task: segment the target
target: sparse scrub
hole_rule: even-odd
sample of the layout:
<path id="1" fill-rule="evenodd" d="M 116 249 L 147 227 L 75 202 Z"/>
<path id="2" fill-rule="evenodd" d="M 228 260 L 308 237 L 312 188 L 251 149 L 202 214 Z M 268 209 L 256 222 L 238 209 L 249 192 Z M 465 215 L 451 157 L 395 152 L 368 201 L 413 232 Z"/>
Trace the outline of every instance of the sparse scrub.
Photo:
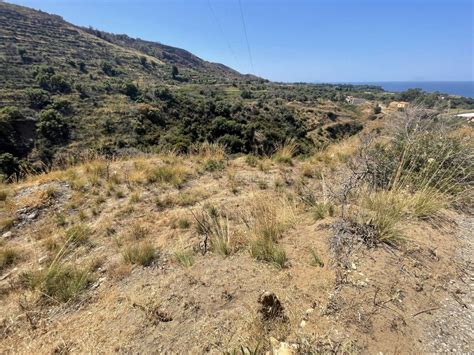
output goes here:
<path id="1" fill-rule="evenodd" d="M 152 264 L 156 257 L 156 250 L 151 244 L 147 243 L 141 243 L 141 244 L 129 246 L 122 253 L 124 261 L 131 264 L 137 264 L 143 266 L 148 266 Z"/>
<path id="2" fill-rule="evenodd" d="M 418 109 L 410 109 L 400 114 L 394 122 L 393 132 L 388 142 L 384 144 L 376 144 L 367 150 L 368 156 L 366 161 L 367 175 L 375 186 L 387 189 L 404 189 L 415 192 L 430 188 L 447 195 L 454 199 L 464 192 L 472 188 L 474 168 L 473 149 L 472 141 L 468 138 L 459 135 L 455 133 L 456 123 L 437 120 L 425 111 Z"/>

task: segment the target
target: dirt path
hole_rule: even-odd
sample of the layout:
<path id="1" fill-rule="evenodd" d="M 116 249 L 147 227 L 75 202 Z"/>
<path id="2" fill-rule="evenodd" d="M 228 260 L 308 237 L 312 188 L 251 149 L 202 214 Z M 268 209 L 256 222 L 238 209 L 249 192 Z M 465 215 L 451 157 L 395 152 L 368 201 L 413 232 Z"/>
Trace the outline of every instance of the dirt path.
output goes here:
<path id="1" fill-rule="evenodd" d="M 455 261 L 458 265 L 459 271 L 459 277 L 449 281 L 448 290 L 451 295 L 442 301 L 439 309 L 433 312 L 433 320 L 427 328 L 427 351 L 432 352 L 456 352 L 469 353 L 474 351 L 474 217 L 464 217 L 458 221 L 460 229 L 459 237 L 460 243 L 460 247 Z"/>

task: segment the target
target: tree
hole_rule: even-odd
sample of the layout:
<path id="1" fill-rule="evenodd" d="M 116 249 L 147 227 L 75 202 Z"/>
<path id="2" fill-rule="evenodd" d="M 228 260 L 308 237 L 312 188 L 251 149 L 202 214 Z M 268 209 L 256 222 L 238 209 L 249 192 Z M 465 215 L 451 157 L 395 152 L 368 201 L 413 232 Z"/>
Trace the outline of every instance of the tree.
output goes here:
<path id="1" fill-rule="evenodd" d="M 42 109 L 47 106 L 51 102 L 49 93 L 47 91 L 40 89 L 28 89 L 26 92 L 26 96 L 29 102 L 29 107 L 35 109 Z"/>
<path id="2" fill-rule="evenodd" d="M 140 93 L 139 89 L 135 84 L 131 82 L 128 82 L 123 84 L 121 89 L 122 93 L 123 93 L 129 97 L 133 100 L 136 100 L 138 97 Z"/>
<path id="3" fill-rule="evenodd" d="M 37 132 L 51 143 L 54 144 L 58 144 L 63 143 L 67 141 L 69 137 L 69 126 L 60 113 L 53 109 L 46 109 L 40 113 L 37 125 Z"/>
<path id="4" fill-rule="evenodd" d="M 7 178 L 17 172 L 19 167 L 19 163 L 18 158 L 9 153 L 1 153 L 0 156 L 0 182 L 1 180 L 2 175 Z"/>
<path id="5" fill-rule="evenodd" d="M 173 65 L 172 68 L 171 74 L 172 74 L 173 79 L 177 79 L 176 78 L 179 74 L 178 68 L 177 67 Z"/>

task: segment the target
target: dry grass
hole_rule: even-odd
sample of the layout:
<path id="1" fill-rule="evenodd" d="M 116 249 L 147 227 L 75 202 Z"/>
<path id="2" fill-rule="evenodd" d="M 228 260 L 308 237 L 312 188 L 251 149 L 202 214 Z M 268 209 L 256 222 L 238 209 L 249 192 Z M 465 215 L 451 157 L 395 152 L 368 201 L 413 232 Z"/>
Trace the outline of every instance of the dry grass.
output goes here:
<path id="1" fill-rule="evenodd" d="M 145 242 L 135 245 L 129 246 L 123 251 L 122 255 L 125 262 L 131 264 L 137 264 L 143 266 L 147 266 L 151 265 L 156 258 L 156 249 L 149 243 Z"/>
<path id="2" fill-rule="evenodd" d="M 156 167 L 149 172 L 147 176 L 147 181 L 150 183 L 162 183 L 171 185 L 175 187 L 179 187 L 186 179 L 189 175 L 189 172 L 184 165 L 177 164 L 175 165 L 164 165 Z"/>
<path id="3" fill-rule="evenodd" d="M 1 273 L 6 269 L 11 266 L 17 263 L 20 259 L 20 252 L 16 249 L 9 247 L 4 247 L 0 249 L 0 273 Z"/>
<path id="4" fill-rule="evenodd" d="M 219 212 L 217 208 L 213 206 L 207 206 L 200 211 L 192 212 L 196 222 L 196 232 L 200 235 L 204 236 L 206 246 L 209 245 L 210 249 L 221 255 L 226 256 L 230 255 L 234 250 L 231 236 L 229 220 L 228 216 L 226 214 Z"/>
<path id="5" fill-rule="evenodd" d="M 286 198 L 263 193 L 255 196 L 249 202 L 247 211 L 244 212 L 244 221 L 250 232 L 250 254 L 257 260 L 269 262 L 279 267 L 284 267 L 287 262 L 287 257 L 285 251 L 278 245 L 278 241 L 286 231 L 295 225 L 296 221 L 296 213 L 295 206 Z"/>
<path id="6" fill-rule="evenodd" d="M 45 297 L 47 301 L 53 300 L 57 302 L 67 302 L 71 300 L 75 300 L 92 283 L 93 277 L 88 269 L 81 269 L 71 265 L 53 263 L 50 267 L 40 271 L 24 273 L 22 277 L 23 284 L 34 290 L 35 289 L 39 291 L 42 297 Z"/>
<path id="7" fill-rule="evenodd" d="M 189 267 L 193 265 L 194 263 L 194 256 L 192 252 L 187 250 L 183 251 L 175 252 L 174 256 L 177 263 L 185 267 Z"/>
<path id="8" fill-rule="evenodd" d="M 288 139 L 283 143 L 279 145 L 273 155 L 273 158 L 276 162 L 291 165 L 293 164 L 292 159 L 296 152 L 298 148 L 298 145 L 294 139 Z"/>

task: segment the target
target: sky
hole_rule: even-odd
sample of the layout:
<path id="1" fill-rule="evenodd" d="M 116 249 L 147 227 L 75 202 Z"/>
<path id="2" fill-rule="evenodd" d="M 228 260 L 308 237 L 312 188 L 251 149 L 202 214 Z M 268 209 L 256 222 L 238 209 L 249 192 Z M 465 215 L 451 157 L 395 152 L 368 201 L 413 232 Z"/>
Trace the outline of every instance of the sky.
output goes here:
<path id="1" fill-rule="evenodd" d="M 112 33 L 121 33 L 186 49 L 204 59 L 225 64 L 243 73 L 252 73 L 274 81 L 295 82 L 446 81 L 472 81 L 474 70 L 474 0 L 8 0 L 10 2 L 57 14 L 76 25 L 89 26 Z"/>

